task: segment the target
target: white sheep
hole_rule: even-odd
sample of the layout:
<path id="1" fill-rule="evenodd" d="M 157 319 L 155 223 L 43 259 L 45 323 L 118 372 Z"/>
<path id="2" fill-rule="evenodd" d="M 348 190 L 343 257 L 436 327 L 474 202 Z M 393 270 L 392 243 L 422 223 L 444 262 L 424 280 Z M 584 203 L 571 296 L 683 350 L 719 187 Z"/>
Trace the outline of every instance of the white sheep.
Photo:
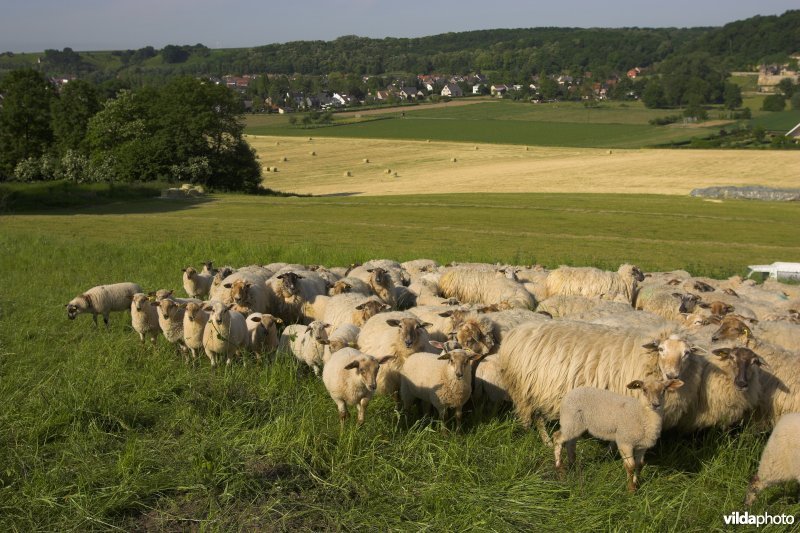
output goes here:
<path id="1" fill-rule="evenodd" d="M 498 351 L 501 368 L 519 420 L 527 428 L 535 414 L 537 427 L 545 443 L 549 442 L 543 421 L 558 418 L 562 398 L 569 390 L 581 386 L 593 386 L 628 395 L 627 383 L 639 377 L 658 374 L 665 379 L 681 378 L 687 385 L 677 394 L 671 396 L 665 408 L 665 428 L 674 428 L 691 404 L 697 392 L 699 375 L 696 366 L 701 364 L 694 347 L 688 342 L 668 329 L 656 335 L 651 331 L 617 328 L 563 319 L 522 324 L 509 332 Z"/>
<path id="2" fill-rule="evenodd" d="M 222 285 L 223 288 L 229 290 L 229 300 L 235 305 L 234 310 L 246 315 L 254 313 L 266 313 L 273 312 L 277 309 L 278 305 L 276 296 L 264 282 L 255 281 L 241 278 L 231 281 L 226 280 Z M 240 271 L 233 276 L 246 276 L 247 274 Z"/>
<path id="3" fill-rule="evenodd" d="M 183 287 L 189 297 L 198 298 L 202 299 L 209 295 L 214 278 L 214 273 L 209 268 L 210 263 L 199 273 L 195 268 L 190 266 L 183 269 Z"/>
<path id="4" fill-rule="evenodd" d="M 532 309 L 536 307 L 536 302 L 533 296 L 519 283 L 506 278 L 504 274 L 494 271 L 485 271 L 468 268 L 458 267 L 449 269 L 442 274 L 438 284 L 442 296 L 449 298 L 456 298 L 459 302 L 466 303 L 498 304 L 505 303 L 513 308 Z"/>
<path id="5" fill-rule="evenodd" d="M 445 349 L 445 354 L 439 355 L 425 352 L 413 354 L 407 357 L 400 371 L 400 398 L 407 413 L 415 400 L 420 400 L 424 403 L 432 405 L 436 410 L 442 423 L 444 424 L 447 410 L 454 409 L 457 425 L 461 427 L 463 406 L 470 397 L 472 389 L 472 373 L 471 362 L 481 357 L 477 354 L 461 349 L 449 350 Z"/>
<path id="6" fill-rule="evenodd" d="M 600 298 L 634 304 L 638 285 L 644 278 L 642 271 L 636 266 L 628 264 L 622 264 L 616 272 L 610 272 L 591 267 L 572 267 L 562 266 L 549 272 L 545 282 L 548 297 L 556 295 L 577 295 Z"/>
<path id="7" fill-rule="evenodd" d="M 633 307 L 625 303 L 599 299 L 596 297 L 590 297 L 578 295 L 554 295 L 540 302 L 536 309 L 539 313 L 546 313 L 554 318 L 563 318 L 570 317 L 591 312 L 597 314 L 601 313 L 605 315 L 617 315 L 623 313 L 628 313 L 634 311 Z"/>
<path id="8" fill-rule="evenodd" d="M 69 303 L 65 304 L 68 318 L 73 321 L 79 314 L 91 313 L 95 326 L 98 326 L 97 316 L 102 314 L 105 327 L 109 328 L 109 317 L 111 312 L 115 312 L 129 310 L 134 294 L 144 292 L 137 283 L 125 282 L 93 287 L 72 299 Z"/>
<path id="9" fill-rule="evenodd" d="M 399 391 L 400 379 L 399 371 L 408 356 L 414 353 L 429 350 L 429 334 L 425 328 L 430 325 L 420 320 L 411 313 L 398 311 L 378 314 L 370 318 L 361 329 L 358 339 L 358 346 L 363 353 L 375 354 L 392 355 L 396 357 L 390 364 L 382 367 L 378 377 L 378 394 L 393 396 Z"/>
<path id="10" fill-rule="evenodd" d="M 326 303 L 324 315 L 321 319 L 330 324 L 335 328 L 343 324 L 353 324 L 360 327 L 373 316 L 381 312 L 390 310 L 390 306 L 380 301 L 376 296 L 366 296 L 362 294 L 351 293 L 349 294 L 341 294 L 331 297 Z"/>
<path id="11" fill-rule="evenodd" d="M 247 329 L 245 317 L 240 313 L 231 310 L 232 304 L 227 305 L 220 301 L 209 301 L 204 307 L 210 314 L 208 322 L 204 330 L 203 339 L 203 348 L 210 360 L 212 367 L 216 367 L 219 359 L 224 356 L 226 360 L 226 365 L 230 365 L 232 361 L 232 355 L 241 355 L 242 350 L 247 347 Z"/>
<path id="12" fill-rule="evenodd" d="M 134 294 L 130 307 L 131 312 L 132 326 L 135 331 L 139 334 L 141 342 L 145 343 L 145 336 L 148 336 L 154 345 L 158 334 L 161 330 L 159 324 L 157 311 L 151 304 L 147 294 L 139 292 Z"/>
<path id="13" fill-rule="evenodd" d="M 165 298 L 158 302 L 151 302 L 151 305 L 157 309 L 159 325 L 164 336 L 169 343 L 175 344 L 179 352 L 184 356 L 184 360 L 188 363 L 188 350 L 185 344 L 183 327 L 184 323 L 185 308 L 188 303 L 202 304 L 202 301 L 197 299 L 179 299 Z"/>
<path id="14" fill-rule="evenodd" d="M 279 317 L 287 323 L 310 322 L 309 318 L 303 313 L 307 304 L 313 304 L 317 296 L 326 296 L 328 289 L 326 281 L 313 272 L 304 271 L 300 273 L 292 271 L 274 275 L 268 282 L 268 287 L 276 296 L 277 306 L 272 314 Z"/>
<path id="15" fill-rule="evenodd" d="M 183 304 L 185 311 L 183 317 L 183 343 L 190 352 L 193 364 L 197 361 L 198 353 L 203 350 L 203 341 L 204 331 L 210 316 L 208 312 L 201 303 L 191 302 L 187 304 Z"/>
<path id="16" fill-rule="evenodd" d="M 368 296 L 373 294 L 371 289 L 368 283 L 358 278 L 348 276 L 340 279 L 335 282 L 330 290 L 330 295 L 333 296 L 347 293 L 351 294 L 356 293 Z"/>
<path id="17" fill-rule="evenodd" d="M 255 354 L 259 363 L 263 354 L 268 357 L 277 350 L 279 342 L 277 331 L 277 324 L 281 324 L 282 320 L 266 313 L 252 313 L 246 317 L 247 335 L 247 346 L 248 350 Z"/>
<path id="18" fill-rule="evenodd" d="M 796 352 L 800 351 L 800 326 L 789 322 L 760 322 L 756 320 L 747 320 L 738 315 L 724 315 L 717 330 L 713 334 L 711 338 L 713 342 L 741 339 L 747 342 L 761 341 L 781 347 L 787 350 Z"/>
<path id="19" fill-rule="evenodd" d="M 561 403 L 560 416 L 560 429 L 553 436 L 556 469 L 562 470 L 561 452 L 564 445 L 567 450 L 568 464 L 575 462 L 577 438 L 587 432 L 599 439 L 615 442 L 622 457 L 628 480 L 628 490 L 632 492 L 638 488 L 638 478 L 644 463 L 645 452 L 654 446 L 661 433 L 664 415 L 665 392 L 674 392 L 684 385 L 683 381 L 676 379 L 665 380 L 649 378 L 644 381 L 634 380 L 627 384 L 626 389 L 641 390 L 642 394 L 639 400 L 610 391 L 592 387 L 578 387 L 568 392 Z"/>
<path id="20" fill-rule="evenodd" d="M 329 344 L 328 335 L 329 324 L 319 321 L 313 321 L 307 326 L 295 324 L 286 327 L 282 333 L 279 344 L 279 349 L 283 351 L 290 351 L 299 361 L 304 363 L 313 371 L 315 375 L 319 376 L 324 364 L 325 347 Z"/>
<path id="21" fill-rule="evenodd" d="M 761 456 L 757 473 L 752 477 L 747 489 L 744 503 L 748 507 L 753 504 L 759 492 L 775 484 L 787 481 L 800 481 L 800 413 L 789 413 L 782 416 L 774 428 L 765 446 Z"/>
<path id="22" fill-rule="evenodd" d="M 499 356 L 496 354 L 491 354 L 484 357 L 478 361 L 475 371 L 472 396 L 476 402 L 485 401 L 495 404 L 500 404 L 512 401 L 507 389 L 500 367 Z"/>
<path id="23" fill-rule="evenodd" d="M 342 324 L 331 331 L 328 337 L 328 344 L 324 349 L 323 360 L 326 365 L 332 354 L 346 347 L 357 348 L 357 344 L 358 336 L 360 332 L 360 328 L 352 324 Z"/>
<path id="24" fill-rule="evenodd" d="M 407 310 L 424 322 L 431 325 L 426 327 L 431 339 L 443 342 L 447 340 L 450 336 L 466 318 L 475 314 L 475 311 L 466 306 L 418 306 Z"/>
<path id="25" fill-rule="evenodd" d="M 457 298 L 444 298 L 439 295 L 438 283 L 424 277 L 414 281 L 409 285 L 408 290 L 415 295 L 416 305 L 421 306 L 454 305 L 460 304 Z"/>
<path id="26" fill-rule="evenodd" d="M 358 413 L 358 426 L 363 425 L 367 406 L 377 389 L 377 377 L 380 367 L 392 360 L 393 356 L 384 356 L 377 358 L 352 348 L 345 348 L 334 353 L 325 366 L 322 373 L 322 380 L 329 394 L 336 404 L 342 427 L 348 415 L 348 406 L 356 406 Z"/>

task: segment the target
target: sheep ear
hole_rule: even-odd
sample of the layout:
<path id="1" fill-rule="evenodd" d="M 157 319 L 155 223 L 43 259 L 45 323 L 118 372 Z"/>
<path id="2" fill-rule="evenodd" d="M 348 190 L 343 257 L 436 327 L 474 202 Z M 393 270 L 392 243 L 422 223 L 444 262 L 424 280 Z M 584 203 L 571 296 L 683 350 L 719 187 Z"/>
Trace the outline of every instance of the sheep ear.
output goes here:
<path id="1" fill-rule="evenodd" d="M 369 268 L 371 269 L 366 269 L 367 272 L 372 273 L 376 270 L 373 268 Z"/>
<path id="2" fill-rule="evenodd" d="M 345 366 L 344 369 L 357 369 L 359 366 L 359 362 L 357 361 L 352 361 Z"/>
<path id="3" fill-rule="evenodd" d="M 247 318 L 251 321 L 254 322 L 262 322 L 262 318 L 259 316 L 252 316 Z"/>
<path id="4" fill-rule="evenodd" d="M 234 306 L 234 304 L 225 305 L 227 306 L 225 307 L 229 310 L 231 310 Z"/>
<path id="5" fill-rule="evenodd" d="M 400 321 L 397 319 L 387 319 L 386 322 L 389 326 L 393 327 L 397 327 L 400 325 Z"/>
<path id="6" fill-rule="evenodd" d="M 703 302 L 699 302 L 697 305 L 702 308 L 706 309 L 710 308 L 710 304 Z"/>
<path id="7" fill-rule="evenodd" d="M 232 287 L 232 283 L 226 283 L 222 285 L 224 286 L 223 287 L 227 289 L 233 288 Z"/>
<path id="8" fill-rule="evenodd" d="M 214 308 L 213 307 L 211 304 L 207 303 L 202 306 L 202 310 L 206 311 L 210 311 Z"/>
<path id="9" fill-rule="evenodd" d="M 552 319 L 553 317 L 553 316 L 550 312 L 546 311 L 537 311 L 537 313 Z"/>
<path id="10" fill-rule="evenodd" d="M 433 327 L 433 324 L 426 322 L 418 322 L 419 326 L 423 328 Z"/>
<path id="11" fill-rule="evenodd" d="M 666 387 L 668 391 L 672 392 L 681 387 L 685 384 L 684 383 L 683 381 L 679 379 L 670 379 Z"/>
<path id="12" fill-rule="evenodd" d="M 429 340 L 429 344 L 435 348 L 439 349 L 440 350 L 445 350 L 447 349 L 444 343 L 437 341 L 433 340 Z"/>
<path id="13" fill-rule="evenodd" d="M 648 350 L 653 351 L 657 350 L 660 344 L 658 340 L 654 340 L 646 344 L 642 345 L 642 347 Z"/>
<path id="14" fill-rule="evenodd" d="M 386 363 L 395 359 L 395 356 L 391 355 L 387 355 L 377 360 L 378 364 L 382 365 Z"/>
<path id="15" fill-rule="evenodd" d="M 275 318 L 275 322 L 281 324 L 285 323 L 284 322 L 281 318 Z"/>
<path id="16" fill-rule="evenodd" d="M 446 318 L 452 316 L 454 311 L 452 310 L 447 310 L 449 311 L 442 312 L 438 314 L 438 316 Z"/>
<path id="17" fill-rule="evenodd" d="M 391 310 L 391 306 L 387 304 L 382 304 L 380 308 L 380 310 L 384 310 L 386 311 Z"/>
<path id="18" fill-rule="evenodd" d="M 284 279 L 285 275 L 286 274 L 281 274 L 277 276 L 276 275 L 276 279 Z"/>
<path id="19" fill-rule="evenodd" d="M 151 306 L 156 307 L 157 307 L 161 304 L 160 303 L 155 301 L 151 301 Z"/>
<path id="20" fill-rule="evenodd" d="M 719 348 L 717 349 L 711 350 L 713 354 L 724 360 L 730 358 L 731 354 L 731 349 L 729 348 Z"/>
<path id="21" fill-rule="evenodd" d="M 186 303 L 179 303 L 178 306 L 179 308 L 186 309 L 188 304 Z"/>
<path id="22" fill-rule="evenodd" d="M 631 382 L 625 386 L 629 389 L 640 389 L 643 387 L 644 383 L 640 380 L 635 380 Z"/>
<path id="23" fill-rule="evenodd" d="M 330 341 L 328 340 L 321 340 L 317 342 L 322 345 L 329 345 L 330 343 Z"/>
<path id="24" fill-rule="evenodd" d="M 357 310 L 363 310 L 365 307 L 365 303 L 363 303 L 358 305 L 354 308 Z"/>
<path id="25" fill-rule="evenodd" d="M 672 293 L 672 296 L 681 299 L 683 299 L 684 295 L 680 293 L 676 292 Z"/>
<path id="26" fill-rule="evenodd" d="M 451 357 L 450 353 L 445 353 L 437 357 L 438 360 L 450 360 L 451 358 Z"/>
<path id="27" fill-rule="evenodd" d="M 762 358 L 758 356 L 754 359 L 754 363 L 758 365 L 760 367 L 769 369 L 771 368 L 767 362 Z"/>

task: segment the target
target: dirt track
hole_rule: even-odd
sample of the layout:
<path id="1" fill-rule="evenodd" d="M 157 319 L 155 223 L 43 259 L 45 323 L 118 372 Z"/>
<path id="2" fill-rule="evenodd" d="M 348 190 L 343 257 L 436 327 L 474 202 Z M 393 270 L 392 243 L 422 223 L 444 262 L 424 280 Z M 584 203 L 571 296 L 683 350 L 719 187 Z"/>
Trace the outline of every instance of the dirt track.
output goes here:
<path id="1" fill-rule="evenodd" d="M 272 137 L 248 136 L 248 140 L 258 152 L 264 167 L 278 167 L 278 172 L 264 172 L 264 184 L 276 190 L 315 194 L 358 194 L 362 195 L 425 194 L 460 192 L 559 192 L 688 194 L 693 188 L 720 185 L 764 185 L 776 187 L 800 187 L 797 153 L 788 151 L 731 150 L 621 150 L 562 148 L 526 148 L 521 146 L 409 141 L 344 139 Z"/>

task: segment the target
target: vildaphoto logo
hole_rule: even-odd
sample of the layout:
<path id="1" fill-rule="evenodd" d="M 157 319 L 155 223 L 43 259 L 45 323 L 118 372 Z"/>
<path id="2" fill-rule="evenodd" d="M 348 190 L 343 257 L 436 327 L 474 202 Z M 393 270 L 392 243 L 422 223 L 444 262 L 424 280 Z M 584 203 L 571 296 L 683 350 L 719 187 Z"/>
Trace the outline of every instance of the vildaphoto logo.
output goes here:
<path id="1" fill-rule="evenodd" d="M 795 522 L 795 517 L 792 515 L 771 515 L 767 513 L 759 514 L 753 514 L 746 512 L 741 513 L 736 511 L 722 517 L 726 525 L 754 525 L 757 527 L 764 525 L 793 525 Z"/>

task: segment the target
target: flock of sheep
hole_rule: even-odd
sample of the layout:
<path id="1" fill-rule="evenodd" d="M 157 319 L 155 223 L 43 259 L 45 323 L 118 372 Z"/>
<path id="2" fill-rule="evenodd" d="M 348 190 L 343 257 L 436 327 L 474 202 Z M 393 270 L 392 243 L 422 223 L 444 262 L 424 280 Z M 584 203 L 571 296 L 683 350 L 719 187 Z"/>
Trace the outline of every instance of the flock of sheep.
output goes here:
<path id="1" fill-rule="evenodd" d="M 762 286 L 736 276 L 724 281 L 694 277 L 684 271 L 645 274 L 636 266 L 624 264 L 616 272 L 564 266 L 554 269 L 469 263 L 444 266 L 422 259 L 401 263 L 384 259 L 340 268 L 280 263 L 215 269 L 209 261 L 200 271 L 190 266 L 183 271 L 183 286 L 189 298 L 178 298 L 171 289 L 146 293 L 134 282 L 93 287 L 66 304 L 69 319 L 83 313 L 102 315 L 107 326 L 110 312 L 130 309 L 133 327 L 143 343 L 162 334 L 192 365 L 203 351 L 214 368 L 220 363 L 289 352 L 322 378 L 344 424 L 349 408 L 356 405 L 359 425 L 364 423 L 367 406 L 374 394 L 392 396 L 407 414 L 415 403 L 435 408 L 443 424 L 450 409 L 460 426 L 465 403 L 511 403 L 522 426 L 535 424 L 544 441 L 553 447 L 557 469 L 563 469 L 561 450 L 566 447 L 568 462 L 574 462 L 577 439 L 586 432 L 617 444 L 627 473 L 629 490 L 636 490 L 645 452 L 654 445 L 663 430 L 691 432 L 715 426 L 727 427 L 749 417 L 775 428 L 746 494 L 749 505 L 758 491 L 776 482 L 800 478 L 800 414 L 800 384 L 800 288 L 767 280 Z M 546 421 L 560 420 L 560 429 L 550 436 Z"/>

